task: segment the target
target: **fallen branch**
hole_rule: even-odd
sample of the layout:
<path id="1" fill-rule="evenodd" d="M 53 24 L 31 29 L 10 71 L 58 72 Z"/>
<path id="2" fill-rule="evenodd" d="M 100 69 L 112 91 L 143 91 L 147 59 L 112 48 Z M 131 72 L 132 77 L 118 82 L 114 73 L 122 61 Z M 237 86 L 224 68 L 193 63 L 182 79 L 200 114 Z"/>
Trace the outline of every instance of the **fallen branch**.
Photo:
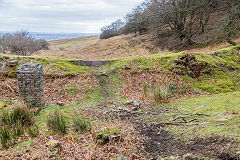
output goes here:
<path id="1" fill-rule="evenodd" d="M 175 135 L 184 134 L 189 132 L 197 128 L 209 128 L 216 127 L 221 125 L 225 125 L 223 124 L 216 124 L 218 125 L 211 126 L 205 127 L 207 126 L 196 126 L 184 132 L 180 132 L 177 134 L 172 134 Z"/>
<path id="2" fill-rule="evenodd" d="M 194 124 L 190 125 L 185 123 L 186 122 L 160 122 L 162 123 L 158 123 L 158 125 L 179 125 L 190 126 L 194 126 L 199 124 Z"/>

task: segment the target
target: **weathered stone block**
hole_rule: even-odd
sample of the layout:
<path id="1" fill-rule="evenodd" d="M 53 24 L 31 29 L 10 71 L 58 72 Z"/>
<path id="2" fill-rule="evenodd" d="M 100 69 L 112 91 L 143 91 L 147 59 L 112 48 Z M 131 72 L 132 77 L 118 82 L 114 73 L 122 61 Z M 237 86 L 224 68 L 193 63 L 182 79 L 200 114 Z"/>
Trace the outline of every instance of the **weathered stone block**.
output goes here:
<path id="1" fill-rule="evenodd" d="M 17 73 L 18 83 L 19 91 L 19 95 L 22 100 L 26 103 L 29 108 L 36 107 L 40 107 L 44 105 L 44 99 L 43 86 L 44 88 L 43 81 L 43 70 L 42 66 L 36 63 L 26 63 L 24 64 L 18 68 Z"/>

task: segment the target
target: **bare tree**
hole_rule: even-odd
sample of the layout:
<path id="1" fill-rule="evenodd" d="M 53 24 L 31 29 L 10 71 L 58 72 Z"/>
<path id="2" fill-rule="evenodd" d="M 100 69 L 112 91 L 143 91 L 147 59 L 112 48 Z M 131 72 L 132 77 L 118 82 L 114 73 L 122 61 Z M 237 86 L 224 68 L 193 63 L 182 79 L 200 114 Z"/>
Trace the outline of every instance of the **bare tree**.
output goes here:
<path id="1" fill-rule="evenodd" d="M 148 31 L 148 27 L 150 22 L 149 21 L 149 14 L 147 12 L 149 11 L 145 8 L 148 6 L 148 1 L 146 1 L 144 2 L 135 8 L 134 8 L 132 12 L 126 15 L 125 20 L 126 20 L 126 24 L 123 30 L 123 33 L 127 34 L 129 33 L 133 33 L 137 34 L 137 31 L 140 35 Z"/>
<path id="2" fill-rule="evenodd" d="M 222 37 L 226 37 L 226 41 L 231 44 L 234 45 L 236 45 L 236 43 L 231 39 L 240 35 L 240 1 L 238 0 L 228 0 L 227 3 L 224 3 L 220 5 L 221 9 L 225 11 L 226 13 L 226 15 L 222 21 L 223 21 L 223 30 L 220 30 L 220 34 Z"/>
<path id="3" fill-rule="evenodd" d="M 0 39 L 0 42 L 2 50 L 3 53 L 8 50 L 12 53 L 14 54 L 21 55 L 27 55 L 28 53 L 30 54 L 36 51 L 43 49 L 48 49 L 48 42 L 44 40 L 37 40 L 32 37 L 29 33 L 30 32 L 23 31 L 19 31 L 12 34 L 8 33 L 4 34 Z"/>
<path id="4" fill-rule="evenodd" d="M 151 14 L 151 21 L 152 23 L 155 18 L 155 26 L 154 26 L 156 30 L 160 30 L 162 33 L 162 28 L 165 28 L 165 31 L 167 31 L 169 36 L 175 36 L 180 40 L 180 44 L 183 45 L 188 45 L 194 43 L 192 39 L 193 35 L 194 35 L 200 32 L 205 33 L 205 28 L 209 20 L 209 16 L 210 14 L 213 10 L 213 4 L 214 0 L 197 0 L 199 1 L 191 0 L 150 0 L 150 4 L 148 8 L 150 10 Z"/>
<path id="5" fill-rule="evenodd" d="M 122 34 L 122 29 L 124 25 L 124 23 L 120 20 L 122 19 L 117 19 L 119 20 L 114 21 L 111 25 L 105 26 L 102 28 L 101 29 L 101 33 L 100 38 L 102 39 L 106 39 L 112 37 L 117 36 L 121 34 Z"/>

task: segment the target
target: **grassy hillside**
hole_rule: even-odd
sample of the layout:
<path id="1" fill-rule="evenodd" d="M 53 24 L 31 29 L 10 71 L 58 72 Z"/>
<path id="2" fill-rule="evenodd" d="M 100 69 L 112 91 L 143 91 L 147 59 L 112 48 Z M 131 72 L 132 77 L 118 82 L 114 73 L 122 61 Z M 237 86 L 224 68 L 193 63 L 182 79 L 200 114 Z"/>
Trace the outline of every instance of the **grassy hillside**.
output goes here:
<path id="1" fill-rule="evenodd" d="M 68 39 L 58 40 L 51 41 L 49 42 L 50 46 L 51 49 L 55 50 L 59 49 L 63 50 L 68 49 L 81 48 L 85 47 L 85 46 L 95 42 L 99 39 L 99 36 L 92 36 L 88 37 L 84 37 Z"/>

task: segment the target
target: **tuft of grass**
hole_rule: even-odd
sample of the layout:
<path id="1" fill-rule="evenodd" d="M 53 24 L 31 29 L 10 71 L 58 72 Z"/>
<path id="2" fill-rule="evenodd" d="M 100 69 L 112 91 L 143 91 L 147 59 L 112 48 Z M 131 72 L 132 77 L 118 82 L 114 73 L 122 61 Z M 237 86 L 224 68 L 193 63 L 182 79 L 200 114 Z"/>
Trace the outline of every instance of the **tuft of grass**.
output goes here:
<path id="1" fill-rule="evenodd" d="M 76 132 L 80 132 L 79 131 L 83 133 L 87 132 L 91 130 L 91 123 L 87 120 L 80 116 L 79 116 L 74 119 L 73 120 L 73 126 L 72 126 Z"/>
<path id="2" fill-rule="evenodd" d="M 27 131 L 27 134 L 31 137 L 37 137 L 39 134 L 39 127 L 37 125 L 33 125 L 32 127 L 27 128 L 26 133 Z"/>
<path id="3" fill-rule="evenodd" d="M 46 124 L 48 128 L 52 131 L 54 132 L 52 133 L 58 133 L 63 135 L 67 133 L 67 131 L 66 122 L 64 118 L 60 112 L 59 110 L 54 110 L 56 111 L 52 111 L 48 112 L 46 119 Z"/>
<path id="4" fill-rule="evenodd" d="M 1 126 L 0 131 L 1 144 L 3 148 L 7 148 L 8 146 L 8 144 L 11 138 L 11 134 L 9 128 L 6 127 L 8 126 Z"/>
<path id="5" fill-rule="evenodd" d="M 169 92 L 169 86 L 165 84 L 157 84 L 152 90 L 154 91 L 152 91 L 153 93 L 153 98 L 155 102 L 159 104 L 159 103 L 163 102 L 167 102 L 168 100 L 170 90 Z"/>
<path id="6" fill-rule="evenodd" d="M 31 113 L 27 107 L 20 103 L 19 103 L 11 110 L 5 110 L 1 112 L 0 119 L 0 133 L 1 143 L 3 148 L 6 148 L 11 144 L 10 141 L 12 138 L 16 138 L 22 135 L 27 131 L 28 134 L 31 136 L 34 134 L 37 135 L 38 133 L 39 132 L 35 132 L 31 134 L 28 131 L 29 130 L 33 130 L 33 129 L 35 125 L 35 121 L 32 114 Z"/>
<path id="7" fill-rule="evenodd" d="M 33 122 L 35 122 L 32 114 L 26 106 L 22 105 L 18 105 L 11 110 L 5 110 L 1 112 L 0 119 L 0 124 L 3 125 L 7 125 L 7 126 L 19 128 L 20 126 L 23 127 L 29 127 L 35 123 Z"/>
<path id="8" fill-rule="evenodd" d="M 14 108 L 12 112 L 10 112 L 10 121 L 9 123 L 14 125 L 15 124 L 20 125 L 26 127 L 27 127 L 31 126 L 34 122 L 33 116 L 29 110 L 26 106 L 18 106 Z"/>
<path id="9" fill-rule="evenodd" d="M 20 121 L 16 122 L 16 123 L 12 125 L 12 137 L 15 138 L 13 137 L 18 137 L 24 134 L 24 127 L 21 122 L 22 121 Z"/>
<path id="10" fill-rule="evenodd" d="M 146 82 L 144 82 L 143 87 L 143 93 L 144 97 L 147 97 L 148 95 L 148 83 Z"/>
<path id="11" fill-rule="evenodd" d="M 155 82 L 153 83 L 145 82 L 142 87 L 143 96 L 146 98 L 150 97 L 152 99 L 158 104 L 160 103 L 164 103 L 168 101 L 169 96 L 170 92 L 170 86 L 167 82 L 163 81 L 164 82 Z"/>

